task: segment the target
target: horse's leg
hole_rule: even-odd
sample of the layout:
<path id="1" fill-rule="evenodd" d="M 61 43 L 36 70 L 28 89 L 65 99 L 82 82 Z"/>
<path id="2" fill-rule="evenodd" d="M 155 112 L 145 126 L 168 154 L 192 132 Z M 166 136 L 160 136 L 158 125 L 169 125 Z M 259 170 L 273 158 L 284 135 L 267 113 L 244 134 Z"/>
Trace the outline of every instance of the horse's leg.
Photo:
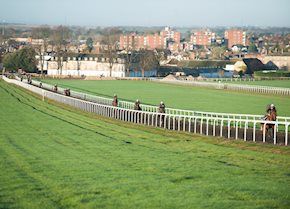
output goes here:
<path id="1" fill-rule="evenodd" d="M 271 136 L 270 135 L 269 129 L 272 127 L 268 126 L 267 125 L 266 130 L 267 135 L 270 139 Z"/>

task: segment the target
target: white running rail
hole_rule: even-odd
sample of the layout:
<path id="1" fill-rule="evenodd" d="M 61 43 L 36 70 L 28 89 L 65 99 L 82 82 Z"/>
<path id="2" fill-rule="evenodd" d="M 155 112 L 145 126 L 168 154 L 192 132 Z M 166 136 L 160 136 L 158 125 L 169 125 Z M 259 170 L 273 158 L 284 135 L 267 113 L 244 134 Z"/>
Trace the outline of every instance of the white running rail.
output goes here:
<path id="1" fill-rule="evenodd" d="M 171 108 L 166 108 L 166 113 L 169 114 L 173 115 L 194 116 L 202 116 L 215 118 L 234 119 L 257 120 L 261 120 L 262 117 L 263 119 L 263 115 L 243 114 L 226 113 L 206 112 L 200 111 L 186 110 Z M 74 97 L 84 100 L 94 102 L 99 104 L 110 105 L 112 104 L 112 99 L 88 94 L 75 91 L 71 90 L 71 96 Z M 119 101 L 118 106 L 119 107 L 127 109 L 134 109 L 134 104 L 133 102 L 123 101 Z M 158 107 L 156 106 L 141 104 L 142 111 L 151 112 L 158 112 Z M 277 119 L 278 122 L 290 122 L 290 117 L 280 116 L 278 116 Z M 42 83 L 42 88 L 50 90 L 53 90 L 53 86 L 45 83 Z M 60 87 L 58 87 L 58 93 L 64 94 L 64 89 Z M 40 82 L 38 81 L 32 80 L 32 84 L 38 86 L 39 86 Z M 22 81 L 27 82 L 27 79 Z M 16 78 L 19 80 L 18 76 Z"/>
<path id="2" fill-rule="evenodd" d="M 254 141 L 269 142 L 275 144 L 279 143 L 280 144 L 288 145 L 289 131 L 290 122 L 272 121 L 265 121 L 252 119 L 226 118 L 220 118 L 200 115 L 192 116 L 188 115 L 164 114 L 153 112 L 137 111 L 120 107 L 114 107 L 110 105 L 106 105 L 66 96 L 39 88 L 20 81 L 3 77 L 6 82 L 15 84 L 42 96 L 43 99 L 48 98 L 58 102 L 60 102 L 88 112 L 93 112 L 99 115 L 116 119 L 123 121 L 140 124 L 168 129 L 178 131 L 183 131 L 206 135 L 219 136 L 228 138 L 241 139 L 245 141 Z M 277 128 L 274 128 L 274 132 L 272 138 L 267 136 L 267 132 L 259 130 L 259 126 L 262 122 L 265 126 L 270 124 L 277 126 L 284 127 L 284 132 L 277 132 Z M 241 127 L 240 124 L 244 124 Z"/>
<path id="3" fill-rule="evenodd" d="M 190 85 L 194 86 L 211 88 L 218 89 L 230 90 L 239 91 L 245 91 L 258 93 L 269 94 L 276 94 L 290 96 L 290 88 L 274 87 L 268 86 L 248 85 L 244 85 L 227 83 L 223 83 L 207 82 L 201 81 L 181 80 L 155 80 L 153 81 L 160 82 L 173 84 L 186 85 Z"/>

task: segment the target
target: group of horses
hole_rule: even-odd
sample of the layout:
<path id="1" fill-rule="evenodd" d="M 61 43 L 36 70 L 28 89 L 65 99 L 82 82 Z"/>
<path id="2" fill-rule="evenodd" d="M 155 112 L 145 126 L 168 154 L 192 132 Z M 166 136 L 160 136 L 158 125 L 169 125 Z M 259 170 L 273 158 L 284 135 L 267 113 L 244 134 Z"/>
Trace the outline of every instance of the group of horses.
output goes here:
<path id="1" fill-rule="evenodd" d="M 273 105 L 275 104 L 269 104 L 271 105 L 267 105 L 266 111 L 267 113 L 262 119 L 262 120 L 267 121 L 276 121 L 277 115 L 277 111 L 275 106 Z M 274 136 L 275 128 L 276 128 L 275 124 L 263 123 L 262 121 L 261 125 L 261 129 L 263 133 L 268 133 L 266 134 L 270 137 L 269 129 L 270 131 L 270 128 L 272 132 L 272 136 Z M 141 111 L 142 109 L 140 105 L 140 101 L 137 99 L 134 105 L 134 110 L 138 110 Z M 159 113 L 165 113 L 165 106 L 164 102 L 161 101 L 159 107 Z M 118 105 L 118 99 L 116 93 L 113 98 L 112 105 L 113 106 L 117 107 Z M 32 80 L 30 75 L 28 73 L 27 77 L 27 81 L 30 85 L 32 82 Z M 70 96 L 70 89 L 66 89 L 65 88 L 64 93 L 66 96 Z M 58 91 L 58 86 L 55 84 L 53 88 L 53 91 L 56 92 Z M 40 88 L 42 87 L 42 83 L 40 83 Z M 23 78 L 24 77 L 21 77 L 21 82 Z"/>
<path id="2" fill-rule="evenodd" d="M 138 110 L 141 111 L 142 109 L 140 105 L 141 104 L 139 100 L 137 99 L 134 104 L 134 110 Z M 159 113 L 165 113 L 165 105 L 163 101 L 161 101 L 159 107 Z M 116 94 L 115 94 L 112 101 L 112 106 L 113 106 L 117 107 L 118 105 L 118 99 Z"/>
<path id="3" fill-rule="evenodd" d="M 275 104 L 268 104 L 266 110 L 267 114 L 262 118 L 262 120 L 267 121 L 276 121 L 277 115 L 277 111 L 275 106 L 273 105 Z M 262 133 L 268 133 L 266 134 L 270 137 L 269 129 L 270 130 L 271 128 L 272 133 L 272 137 L 274 136 L 275 128 L 275 124 L 263 123 L 261 123 L 261 127 Z M 165 113 L 165 105 L 163 101 L 161 101 L 159 107 L 158 112 L 161 113 Z M 140 100 L 139 102 L 138 98 L 134 104 L 134 110 L 138 110 L 141 111 L 142 109 L 140 106 Z M 118 107 L 118 100 L 117 95 L 114 95 L 112 103 L 112 106 Z M 162 120 L 164 117 L 163 115 Z"/>

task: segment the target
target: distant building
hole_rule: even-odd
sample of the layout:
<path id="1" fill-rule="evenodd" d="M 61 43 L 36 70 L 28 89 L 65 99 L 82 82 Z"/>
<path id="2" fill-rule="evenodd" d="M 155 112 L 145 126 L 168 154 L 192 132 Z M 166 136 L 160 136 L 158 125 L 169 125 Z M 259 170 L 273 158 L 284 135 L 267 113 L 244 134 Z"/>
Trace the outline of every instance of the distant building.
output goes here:
<path id="1" fill-rule="evenodd" d="M 49 76 L 66 76 L 99 77 L 110 77 L 110 66 L 109 59 L 104 57 L 67 57 L 65 61 L 61 56 L 62 64 L 62 69 L 58 69 L 58 57 L 46 56 L 45 59 L 43 69 Z M 126 67 L 123 59 L 119 58 L 114 61 L 112 69 L 112 77 L 124 77 L 128 76 L 126 72 Z M 132 64 L 129 70 L 129 76 L 131 77 L 141 77 L 142 73 L 139 63 L 132 63 Z M 152 67 L 152 69 L 145 71 L 144 76 L 147 77 L 153 76 L 157 76 L 157 67 Z M 39 59 L 39 56 L 35 58 Z M 40 68 L 40 66 L 37 67 Z"/>
<path id="2" fill-rule="evenodd" d="M 245 46 L 246 44 L 246 32 L 241 30 L 226 30 L 225 33 L 225 38 L 227 41 L 229 50 L 231 48 L 232 48 L 233 45 L 241 45 Z"/>
<path id="3" fill-rule="evenodd" d="M 177 45 L 180 44 L 180 32 L 174 30 L 169 27 L 165 27 L 165 29 L 164 30 L 160 32 L 160 36 L 163 38 L 164 44 L 164 48 L 168 48 L 168 44 L 173 42 L 177 44 Z"/>
<path id="4" fill-rule="evenodd" d="M 155 35 L 148 35 L 144 38 L 145 42 L 145 48 L 149 49 L 153 49 L 158 48 L 158 49 L 165 48 L 164 43 L 164 38 L 161 36 L 157 34 L 153 34 Z"/>
<path id="5" fill-rule="evenodd" d="M 214 42 L 215 42 L 216 37 L 215 33 L 208 31 L 196 31 L 198 32 L 194 32 L 191 36 L 190 41 L 193 45 L 200 46 L 206 46 L 210 45 Z"/>
<path id="6" fill-rule="evenodd" d="M 120 37 L 120 48 L 123 49 L 130 49 L 128 50 L 135 49 L 137 50 L 145 48 L 146 40 L 145 42 L 145 37 L 142 35 L 138 35 L 134 33 L 130 34 L 122 35 Z"/>
<path id="7" fill-rule="evenodd" d="M 156 49 L 154 48 L 161 49 L 170 49 L 169 47 L 170 45 L 172 49 L 176 50 L 181 47 L 180 46 L 180 32 L 173 30 L 169 27 L 166 27 L 162 32 L 161 30 L 160 34 L 146 35 L 138 35 L 134 33 L 130 34 L 121 35 L 120 38 L 120 49 L 137 49 L 135 50 L 144 49 Z M 176 45 L 172 46 L 172 44 L 173 43 Z"/>

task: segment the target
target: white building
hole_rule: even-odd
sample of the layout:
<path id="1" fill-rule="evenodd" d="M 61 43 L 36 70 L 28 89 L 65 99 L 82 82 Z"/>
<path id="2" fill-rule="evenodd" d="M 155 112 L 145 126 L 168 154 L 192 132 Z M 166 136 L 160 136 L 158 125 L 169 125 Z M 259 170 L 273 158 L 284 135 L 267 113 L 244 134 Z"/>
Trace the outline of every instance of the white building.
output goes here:
<path id="1" fill-rule="evenodd" d="M 47 74 L 53 76 L 61 75 L 70 76 L 94 76 L 101 77 L 99 76 L 109 77 L 110 75 L 110 65 L 107 59 L 103 58 L 86 58 L 82 59 L 74 57 L 70 58 L 69 56 L 66 61 L 62 61 L 62 70 L 58 69 L 58 62 L 57 57 L 50 57 L 50 59 L 46 59 L 44 63 L 44 71 L 47 71 Z M 116 59 L 112 67 L 112 77 L 125 77 L 125 64 L 120 59 Z"/>

